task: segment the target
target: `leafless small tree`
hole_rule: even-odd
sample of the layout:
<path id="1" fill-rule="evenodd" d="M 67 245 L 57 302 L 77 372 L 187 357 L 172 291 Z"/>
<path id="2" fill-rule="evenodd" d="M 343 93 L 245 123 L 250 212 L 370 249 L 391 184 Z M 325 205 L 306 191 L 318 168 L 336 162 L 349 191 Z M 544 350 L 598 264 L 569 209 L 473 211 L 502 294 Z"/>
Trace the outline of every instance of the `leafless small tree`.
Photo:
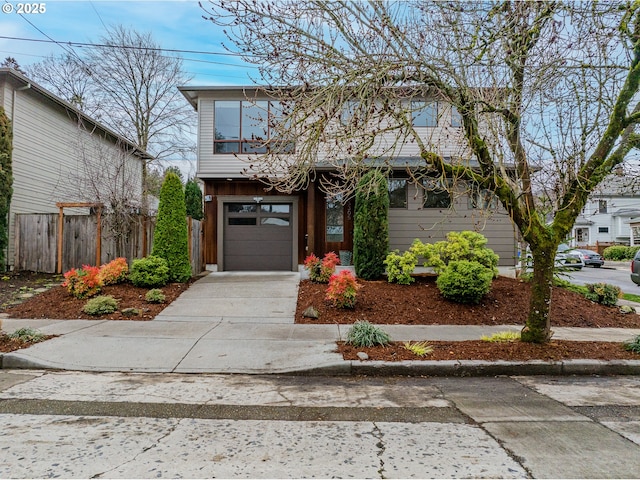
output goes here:
<path id="1" fill-rule="evenodd" d="M 59 201 L 72 202 L 98 203 L 103 205 L 103 235 L 113 240 L 115 247 L 115 256 L 126 256 L 126 246 L 140 215 L 142 204 L 142 175 L 144 159 L 140 159 L 129 145 L 121 140 L 114 140 L 101 133 L 95 128 L 89 128 L 86 123 L 79 121 L 77 134 L 73 141 L 76 163 L 69 170 L 61 172 L 57 195 Z"/>

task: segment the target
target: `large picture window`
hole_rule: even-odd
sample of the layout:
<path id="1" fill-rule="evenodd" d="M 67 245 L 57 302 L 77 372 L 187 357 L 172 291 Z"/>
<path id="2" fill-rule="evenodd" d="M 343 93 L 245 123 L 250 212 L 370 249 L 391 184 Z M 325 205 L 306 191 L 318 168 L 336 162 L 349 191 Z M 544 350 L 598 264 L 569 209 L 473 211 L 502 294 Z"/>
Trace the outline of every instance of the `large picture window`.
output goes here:
<path id="1" fill-rule="evenodd" d="M 468 203 L 468 209 L 495 210 L 498 208 L 498 198 L 490 190 L 482 189 L 477 184 L 472 184 L 470 189 Z"/>
<path id="2" fill-rule="evenodd" d="M 424 191 L 423 208 L 438 208 L 442 209 L 450 207 L 452 202 L 449 189 L 450 185 L 439 178 L 425 178 L 422 182 Z"/>
<path id="3" fill-rule="evenodd" d="M 436 127 L 438 123 L 438 103 L 434 101 L 411 101 L 412 122 L 415 127 Z"/>
<path id="4" fill-rule="evenodd" d="M 268 140 L 275 135 L 275 131 L 271 126 L 276 119 L 282 115 L 282 107 L 280 102 L 258 101 L 216 101 L 214 107 L 214 125 L 215 129 L 214 148 L 214 153 L 218 154 L 259 153 L 266 153 L 268 148 Z M 273 146 L 283 153 L 293 153 L 293 142 L 275 141 Z"/>
<path id="5" fill-rule="evenodd" d="M 388 179 L 389 201 L 389 208 L 400 208 L 407 209 L 407 179 L 397 179 L 392 178 Z"/>

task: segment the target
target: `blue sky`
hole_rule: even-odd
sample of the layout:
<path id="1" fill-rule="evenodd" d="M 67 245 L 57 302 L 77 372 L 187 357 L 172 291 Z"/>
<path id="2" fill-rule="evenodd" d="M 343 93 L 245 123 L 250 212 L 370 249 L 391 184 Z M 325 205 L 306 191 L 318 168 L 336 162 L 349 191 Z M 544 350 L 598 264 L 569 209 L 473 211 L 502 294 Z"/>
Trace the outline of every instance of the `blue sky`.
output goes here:
<path id="1" fill-rule="evenodd" d="M 105 26 L 120 25 L 142 32 L 150 32 L 161 48 L 210 52 L 220 55 L 210 55 L 191 53 L 182 53 L 184 69 L 193 78 L 190 85 L 247 85 L 252 83 L 249 75 L 257 72 L 256 67 L 244 64 L 238 57 L 227 54 L 222 45 L 225 38 L 221 28 L 202 18 L 204 12 L 195 0 L 51 0 L 40 2 L 21 2 L 13 0 L 0 0 L 2 11 L 0 15 L 0 37 L 10 37 L 41 40 L 49 40 L 47 36 L 58 42 L 98 43 L 105 32 Z M 51 54 L 64 54 L 63 48 L 55 43 L 44 43 L 0 38 L 0 60 L 10 56 L 15 58 L 21 66 L 25 67 Z M 20 6 L 24 10 L 27 3 L 31 5 L 35 3 L 44 5 L 44 13 L 18 14 Z M 78 54 L 82 56 L 82 47 L 73 47 Z"/>

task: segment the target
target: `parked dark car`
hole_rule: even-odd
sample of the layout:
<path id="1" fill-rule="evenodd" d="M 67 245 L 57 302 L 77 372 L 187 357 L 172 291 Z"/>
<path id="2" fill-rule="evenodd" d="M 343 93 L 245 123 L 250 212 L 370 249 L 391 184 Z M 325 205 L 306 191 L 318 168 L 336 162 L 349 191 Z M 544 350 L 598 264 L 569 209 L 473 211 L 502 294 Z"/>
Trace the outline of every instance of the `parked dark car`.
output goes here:
<path id="1" fill-rule="evenodd" d="M 637 251 L 635 256 L 631 263 L 631 280 L 636 284 L 640 286 L 640 250 Z"/>
<path id="2" fill-rule="evenodd" d="M 585 266 L 592 266 L 596 268 L 601 267 L 604 263 L 603 257 L 596 252 L 586 249 L 573 249 L 568 252 L 570 253 L 579 255 L 582 259 Z"/>

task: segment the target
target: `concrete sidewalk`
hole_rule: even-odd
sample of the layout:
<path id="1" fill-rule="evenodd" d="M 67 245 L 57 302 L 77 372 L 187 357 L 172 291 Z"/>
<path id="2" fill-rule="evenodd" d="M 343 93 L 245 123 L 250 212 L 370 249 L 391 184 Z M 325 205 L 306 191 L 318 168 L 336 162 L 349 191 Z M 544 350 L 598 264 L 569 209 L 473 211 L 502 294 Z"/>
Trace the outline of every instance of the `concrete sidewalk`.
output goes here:
<path id="1" fill-rule="evenodd" d="M 152 321 L 58 320 L 37 320 L 3 319 L 3 329 L 8 332 L 28 325 L 46 333 L 60 336 L 26 349 L 2 355 L 3 369 L 20 368 L 90 371 L 265 374 L 276 373 L 341 374 L 484 375 L 520 374 L 640 374 L 640 360 L 615 362 L 578 360 L 562 362 L 487 362 L 471 361 L 357 362 L 345 361 L 336 351 L 335 341 L 345 338 L 349 325 L 302 325 L 294 323 L 298 285 L 301 277 L 298 273 L 238 273 L 223 272 L 210 274 L 196 282 Z M 482 335 L 510 329 L 518 331 L 522 326 L 409 326 L 387 325 L 381 327 L 395 340 L 475 340 Z M 640 329 L 608 329 L 554 328 L 554 339 L 624 341 L 640 334 Z"/>

